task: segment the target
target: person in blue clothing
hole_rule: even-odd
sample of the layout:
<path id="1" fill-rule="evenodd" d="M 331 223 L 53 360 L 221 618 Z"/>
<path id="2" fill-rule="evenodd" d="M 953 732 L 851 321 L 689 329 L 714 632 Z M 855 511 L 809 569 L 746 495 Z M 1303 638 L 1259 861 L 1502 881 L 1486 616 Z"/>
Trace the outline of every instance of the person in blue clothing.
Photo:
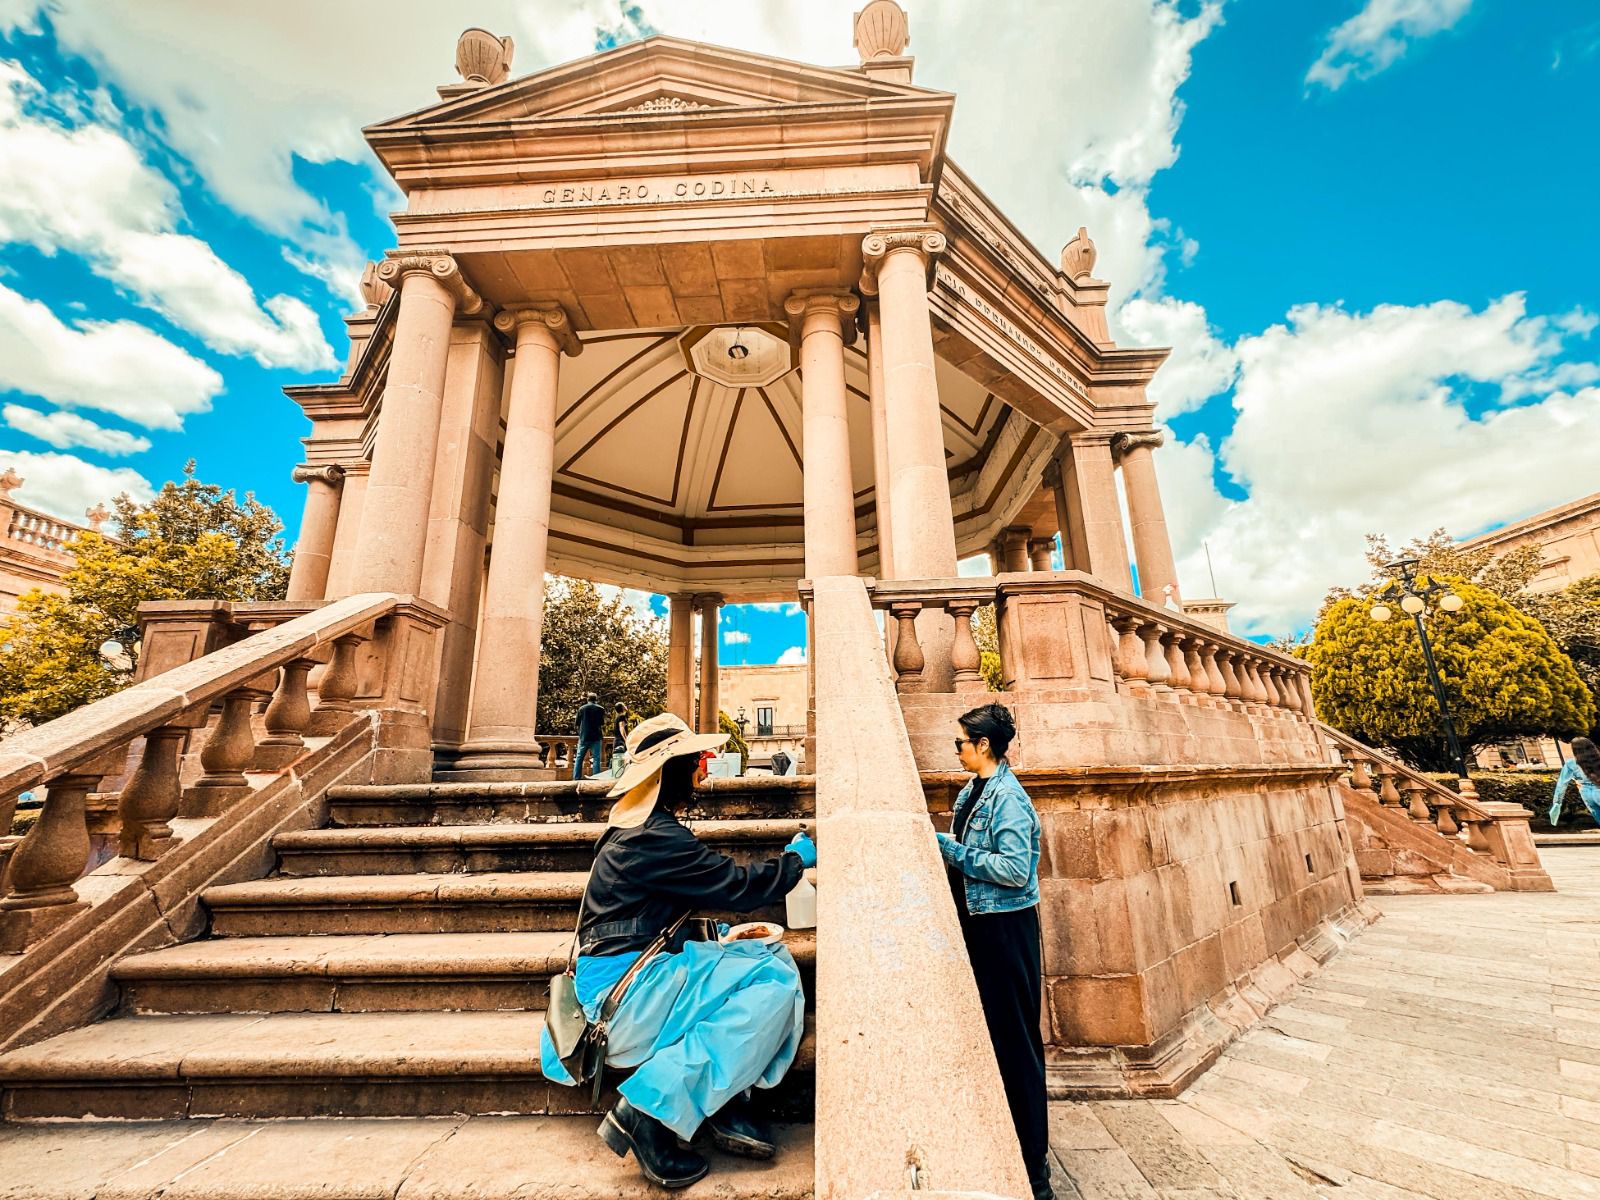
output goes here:
<path id="1" fill-rule="evenodd" d="M 1582 800 L 1596 823 L 1600 825 L 1600 748 L 1590 739 L 1578 736 L 1571 744 L 1573 756 L 1564 763 L 1556 783 L 1548 820 L 1552 827 L 1557 826 L 1561 814 L 1563 799 L 1569 785 L 1576 782 Z"/>
<path id="2" fill-rule="evenodd" d="M 987 704 L 961 715 L 955 747 L 961 766 L 975 776 L 958 795 L 950 833 L 938 833 L 939 849 L 949 872 L 953 897 L 1035 1200 L 1051 1200 L 1045 1061 L 1040 1026 L 1042 975 L 1038 866 L 1041 849 L 1041 822 L 1028 796 L 1005 759 L 1016 732 L 1012 714 L 1001 704 Z"/>

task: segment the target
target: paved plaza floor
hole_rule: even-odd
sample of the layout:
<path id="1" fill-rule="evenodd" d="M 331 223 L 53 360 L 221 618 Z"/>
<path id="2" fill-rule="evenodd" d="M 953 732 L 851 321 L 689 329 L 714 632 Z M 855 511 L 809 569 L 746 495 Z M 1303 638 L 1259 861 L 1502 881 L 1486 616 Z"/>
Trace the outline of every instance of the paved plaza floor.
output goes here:
<path id="1" fill-rule="evenodd" d="M 1058 1195 L 1086 1200 L 1334 1200 L 1522 1200 L 1600 1197 L 1600 847 L 1562 846 L 1541 851 L 1558 893 L 1373 897 L 1384 917 L 1230 1050 L 1178 1100 L 1052 1104 L 1052 1145 L 1078 1191 L 1058 1178 Z"/>

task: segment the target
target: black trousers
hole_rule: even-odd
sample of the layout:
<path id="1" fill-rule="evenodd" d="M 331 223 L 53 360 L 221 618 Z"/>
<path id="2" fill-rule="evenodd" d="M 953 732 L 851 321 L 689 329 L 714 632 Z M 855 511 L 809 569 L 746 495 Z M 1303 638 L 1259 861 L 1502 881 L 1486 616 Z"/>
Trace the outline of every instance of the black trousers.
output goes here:
<path id="1" fill-rule="evenodd" d="M 958 914 L 1011 1113 L 1030 1180 L 1036 1184 L 1050 1179 L 1045 1061 L 1040 1029 L 1042 976 L 1040 919 L 1037 906 L 1016 912 L 970 915 L 958 904 Z"/>

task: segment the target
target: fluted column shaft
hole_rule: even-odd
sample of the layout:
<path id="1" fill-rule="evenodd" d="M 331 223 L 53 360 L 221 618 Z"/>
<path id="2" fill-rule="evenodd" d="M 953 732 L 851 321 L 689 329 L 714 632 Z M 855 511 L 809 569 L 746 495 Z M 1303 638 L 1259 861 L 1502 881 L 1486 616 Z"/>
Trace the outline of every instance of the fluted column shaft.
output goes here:
<path id="1" fill-rule="evenodd" d="M 581 350 L 562 309 L 552 308 L 501 312 L 495 326 L 507 333 L 515 331 L 516 349 L 509 394 L 494 532 L 481 618 L 479 646 L 464 757 L 526 753 L 531 764 L 537 761 L 536 717 L 552 483 L 560 361 L 564 343 L 572 350 Z"/>
<path id="2" fill-rule="evenodd" d="M 400 302 L 357 552 L 350 581 L 350 592 L 390 592 L 412 595 L 420 593 L 451 326 L 458 309 L 470 313 L 480 310 L 483 302 L 465 283 L 455 262 L 444 255 L 402 255 L 380 264 L 379 275 L 400 291 Z"/>
<path id="3" fill-rule="evenodd" d="M 1141 597 L 1162 605 L 1169 595 L 1176 601 L 1181 602 L 1174 559 L 1153 461 L 1153 449 L 1161 444 L 1162 436 L 1158 431 L 1144 434 L 1119 434 L 1112 448 L 1119 451 L 1135 557 L 1138 567 Z"/>
<path id="4" fill-rule="evenodd" d="M 720 616 L 721 596 L 713 594 L 703 594 L 696 597 L 696 603 L 701 612 L 700 705 L 697 727 L 699 732 L 713 733 L 719 731 L 720 696 L 719 663 Z"/>
<path id="5" fill-rule="evenodd" d="M 805 572 L 809 578 L 857 574 L 854 503 L 843 351 L 847 332 L 854 335 L 853 315 L 860 302 L 850 293 L 797 293 L 786 301 L 786 312 L 800 323 L 800 363 L 802 390 L 804 537 Z"/>
<path id="6" fill-rule="evenodd" d="M 294 552 L 286 594 L 288 600 L 324 599 L 326 595 L 335 535 L 338 524 L 344 472 L 338 465 L 315 467 L 302 465 L 295 468 L 291 476 L 295 482 L 306 482 L 308 489 L 299 537 Z"/>

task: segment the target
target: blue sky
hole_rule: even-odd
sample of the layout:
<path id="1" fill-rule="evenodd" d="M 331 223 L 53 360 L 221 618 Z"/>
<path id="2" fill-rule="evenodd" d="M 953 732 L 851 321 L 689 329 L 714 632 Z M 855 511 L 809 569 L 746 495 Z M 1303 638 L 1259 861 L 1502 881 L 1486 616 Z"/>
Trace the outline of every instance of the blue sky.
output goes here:
<path id="1" fill-rule="evenodd" d="M 1462 537 L 1596 489 L 1592 433 L 1599 405 L 1594 280 L 1600 267 L 1595 129 L 1600 126 L 1600 10 L 1587 0 L 1347 0 L 1286 4 L 1278 0 L 1015 0 L 1002 21 L 961 0 L 908 0 L 918 81 L 958 94 L 952 153 L 1050 256 L 1084 223 L 1098 244 L 1119 339 L 1175 347 L 1152 393 L 1170 441 L 1157 460 L 1186 592 L 1207 593 L 1206 544 L 1239 629 L 1258 637 L 1303 629 L 1327 587 L 1359 579 L 1365 532 L 1403 539 L 1441 525 Z M 379 27 L 356 0 L 299 0 L 235 9 L 224 23 L 204 0 L 132 5 L 105 0 L 0 0 L 0 442 L 0 456 L 28 479 L 18 498 L 71 518 L 116 491 L 147 492 L 197 458 L 201 477 L 258 494 L 295 531 L 303 493 L 288 478 L 308 426 L 280 387 L 335 376 L 360 266 L 393 243 L 384 214 L 402 203 L 359 139 L 360 126 L 427 104 L 451 72 L 455 35 L 470 22 L 516 36 L 518 74 L 655 30 L 823 63 L 849 63 L 851 0 L 752 0 L 735 8 L 702 0 L 496 0 L 450 5 L 394 0 Z M 772 661 L 804 642 L 793 612 L 743 608 L 726 613 L 724 661 Z"/>

